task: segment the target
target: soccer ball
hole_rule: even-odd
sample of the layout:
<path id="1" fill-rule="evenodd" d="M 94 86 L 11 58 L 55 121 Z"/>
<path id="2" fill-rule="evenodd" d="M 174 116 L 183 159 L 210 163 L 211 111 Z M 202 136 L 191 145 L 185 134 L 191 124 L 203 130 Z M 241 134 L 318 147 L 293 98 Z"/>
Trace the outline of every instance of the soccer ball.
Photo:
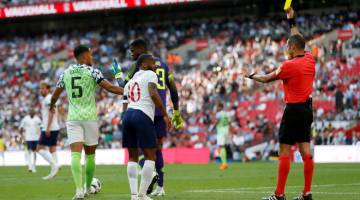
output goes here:
<path id="1" fill-rule="evenodd" d="M 99 179 L 98 179 L 94 177 L 91 184 L 91 188 L 94 189 L 95 193 L 99 193 L 101 191 L 102 185 L 102 184 Z"/>

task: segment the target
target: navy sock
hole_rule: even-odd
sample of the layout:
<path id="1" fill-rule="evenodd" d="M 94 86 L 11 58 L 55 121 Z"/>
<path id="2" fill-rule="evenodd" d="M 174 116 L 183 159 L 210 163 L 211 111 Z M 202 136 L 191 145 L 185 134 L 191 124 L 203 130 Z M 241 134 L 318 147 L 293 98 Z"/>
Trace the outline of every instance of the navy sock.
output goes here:
<path id="1" fill-rule="evenodd" d="M 157 150 L 156 153 L 156 164 L 155 162 L 156 171 L 158 174 L 159 178 L 157 184 L 158 182 L 158 186 L 163 187 L 164 181 L 164 171 L 163 173 L 164 162 L 162 152 L 161 150 Z"/>

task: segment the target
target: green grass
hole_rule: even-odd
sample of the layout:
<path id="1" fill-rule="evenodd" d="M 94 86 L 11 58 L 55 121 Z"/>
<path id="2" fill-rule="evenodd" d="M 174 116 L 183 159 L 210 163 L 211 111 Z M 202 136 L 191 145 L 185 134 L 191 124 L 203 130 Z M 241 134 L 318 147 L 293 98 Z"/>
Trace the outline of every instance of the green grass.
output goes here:
<path id="1" fill-rule="evenodd" d="M 166 170 L 165 188 L 168 195 L 154 199 L 171 200 L 255 200 L 259 199 L 263 196 L 272 193 L 276 179 L 277 165 L 273 163 L 247 163 L 245 164 L 231 164 L 229 169 L 225 171 L 218 170 L 218 165 L 214 164 L 204 165 L 167 165 Z M 48 181 L 43 181 L 40 177 L 47 175 L 49 167 L 38 167 L 38 172 L 35 174 L 28 173 L 25 167 L 0 167 L 0 200 L 70 200 L 74 191 L 74 187 L 69 167 L 63 167 L 58 175 L 55 179 Z M 315 167 L 315 174 L 313 182 L 314 199 L 318 200 L 360 200 L 360 164 L 317 164 Z M 103 190 L 98 195 L 88 198 L 92 200 L 130 200 L 125 166 L 97 166 L 96 177 L 102 181 L 103 185 Z M 302 165 L 293 164 L 289 177 L 286 192 L 289 200 L 301 191 L 303 182 Z"/>

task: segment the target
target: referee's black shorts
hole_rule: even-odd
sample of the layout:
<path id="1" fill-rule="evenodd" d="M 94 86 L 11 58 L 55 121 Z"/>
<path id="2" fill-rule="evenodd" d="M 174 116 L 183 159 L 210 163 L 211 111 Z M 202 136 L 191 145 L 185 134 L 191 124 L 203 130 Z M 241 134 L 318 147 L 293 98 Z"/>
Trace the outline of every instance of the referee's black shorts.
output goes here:
<path id="1" fill-rule="evenodd" d="M 294 145 L 295 143 L 299 143 L 310 142 L 311 136 L 311 125 L 313 121 L 312 104 L 311 98 L 305 103 L 290 103 L 286 104 L 286 106 L 281 122 L 279 132 L 279 143 L 284 144 Z"/>

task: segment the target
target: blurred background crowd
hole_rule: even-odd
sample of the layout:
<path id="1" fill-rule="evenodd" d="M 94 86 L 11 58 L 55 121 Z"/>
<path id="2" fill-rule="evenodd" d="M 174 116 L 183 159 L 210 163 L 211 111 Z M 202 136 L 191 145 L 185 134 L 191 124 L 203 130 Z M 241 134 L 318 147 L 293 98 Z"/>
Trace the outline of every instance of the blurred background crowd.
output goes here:
<path id="1" fill-rule="evenodd" d="M 108 79 L 112 80 L 109 68 L 113 58 L 118 58 L 125 71 L 132 62 L 127 47 L 131 40 L 141 37 L 148 41 L 152 53 L 166 61 L 175 76 L 180 98 L 180 107 L 185 123 L 181 130 L 171 130 L 164 144 L 164 148 L 181 147 L 190 147 L 197 148 L 208 147 L 216 155 L 215 110 L 217 102 L 223 102 L 227 111 L 231 114 L 231 122 L 228 148 L 233 152 L 242 152 L 248 147 L 268 142 L 268 146 L 264 155 L 276 150 L 278 128 L 284 106 L 281 82 L 264 85 L 243 78 L 241 74 L 242 68 L 249 68 L 259 73 L 267 73 L 277 69 L 286 58 L 284 53 L 289 29 L 285 16 L 252 20 L 242 19 L 234 16 L 218 18 L 208 17 L 196 20 L 165 23 L 160 25 L 144 23 L 130 27 L 110 26 L 61 32 L 42 33 L 31 36 L 12 35 L 0 38 L 0 133 L 4 139 L 8 150 L 17 150 L 25 148 L 19 130 L 20 120 L 29 112 L 29 108 L 35 108 L 40 116 L 40 102 L 42 98 L 39 92 L 39 83 L 44 80 L 54 86 L 59 76 L 70 63 L 75 62 L 72 58 L 72 50 L 77 44 L 84 43 L 91 45 L 96 65 Z M 359 79 L 360 69 L 360 11 L 341 10 L 327 14 L 312 15 L 300 13 L 297 17 L 297 22 L 308 43 L 307 49 L 312 53 L 316 60 L 316 80 L 314 84 L 313 103 L 314 108 L 313 143 L 319 145 L 360 144 L 360 83 Z M 122 111 L 121 96 L 111 95 L 98 88 L 97 99 L 101 135 L 99 148 L 120 148 L 122 137 L 120 116 Z M 61 115 L 62 133 L 58 142 L 61 149 L 68 148 L 65 131 L 66 99 L 63 95 L 61 103 Z M 0 1 L 0 6 L 27 4 L 36 1 Z M 333 37 L 335 31 L 340 35 L 340 31 L 353 32 L 350 38 Z M 167 109 L 171 114 L 171 103 Z M 193 49 L 184 53 L 185 49 Z"/>

